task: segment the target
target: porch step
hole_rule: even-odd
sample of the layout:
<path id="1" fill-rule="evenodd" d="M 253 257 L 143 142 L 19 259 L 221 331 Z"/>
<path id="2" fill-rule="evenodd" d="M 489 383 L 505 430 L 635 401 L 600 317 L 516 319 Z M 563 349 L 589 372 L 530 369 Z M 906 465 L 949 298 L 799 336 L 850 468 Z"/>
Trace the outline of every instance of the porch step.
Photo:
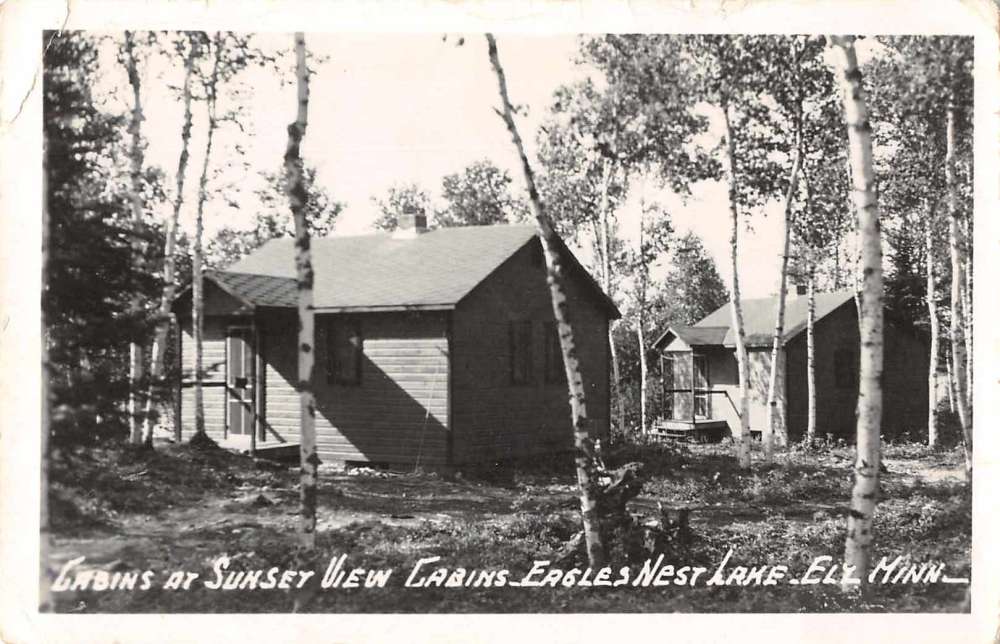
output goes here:
<path id="1" fill-rule="evenodd" d="M 258 441 L 256 447 L 254 456 L 276 460 L 282 460 L 298 458 L 300 446 L 299 442 L 288 442 L 280 443 L 272 441 Z M 218 443 L 220 447 L 244 454 L 249 454 L 251 450 L 250 436 L 240 435 L 231 435 Z"/>
<path id="2" fill-rule="evenodd" d="M 688 421 L 662 420 L 654 423 L 650 433 L 654 437 L 681 441 L 703 443 L 714 443 L 722 441 L 728 431 L 728 423 L 723 420 Z"/>

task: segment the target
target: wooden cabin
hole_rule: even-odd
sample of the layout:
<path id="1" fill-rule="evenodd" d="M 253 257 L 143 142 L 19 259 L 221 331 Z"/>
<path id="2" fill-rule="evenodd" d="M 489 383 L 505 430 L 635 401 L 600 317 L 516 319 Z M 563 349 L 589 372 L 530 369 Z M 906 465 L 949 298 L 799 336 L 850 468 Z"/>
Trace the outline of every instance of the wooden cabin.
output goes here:
<path id="1" fill-rule="evenodd" d="M 441 466 L 514 458 L 571 448 L 573 439 L 566 383 L 540 243 L 532 226 L 483 226 L 426 230 L 423 216 L 408 216 L 395 233 L 313 239 L 312 254 L 315 275 L 317 444 L 322 461 Z M 300 412 L 297 390 L 297 323 L 294 239 L 274 239 L 224 271 L 205 271 L 204 400 L 208 434 L 218 441 L 252 443 L 257 448 L 298 445 Z M 592 426 L 598 437 L 607 437 L 609 422 L 608 322 L 620 315 L 615 306 L 563 244 L 568 276 L 568 294 Z M 182 331 L 179 353 L 184 381 L 179 416 L 187 433 L 194 427 L 192 376 L 194 363 L 189 290 L 174 303 Z"/>
<path id="2" fill-rule="evenodd" d="M 669 327 L 652 346 L 661 360 L 661 386 L 656 398 L 659 409 L 651 431 L 658 436 L 706 441 L 718 440 L 739 430 L 739 387 L 731 306 L 727 303 L 694 325 Z M 815 345 L 817 424 L 817 436 L 854 440 L 859 366 L 859 325 L 853 292 L 816 293 Z M 885 342 L 883 434 L 893 436 L 924 428 L 927 419 L 929 342 L 922 335 L 887 315 L 885 323 Z M 805 434 L 808 418 L 807 361 L 807 297 L 795 291 L 787 299 L 785 329 L 781 347 L 785 364 L 783 377 L 779 373 L 778 392 L 779 422 L 783 424 L 791 441 L 800 440 Z M 767 422 L 767 403 L 777 298 L 747 299 L 742 302 L 749 358 L 750 384 L 750 434 L 758 437 Z"/>

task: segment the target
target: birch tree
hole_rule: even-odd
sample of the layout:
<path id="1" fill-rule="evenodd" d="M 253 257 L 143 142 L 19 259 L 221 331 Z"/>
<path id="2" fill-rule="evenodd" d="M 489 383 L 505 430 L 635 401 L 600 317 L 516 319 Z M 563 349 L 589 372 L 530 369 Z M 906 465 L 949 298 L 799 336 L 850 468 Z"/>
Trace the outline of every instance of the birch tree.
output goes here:
<path id="1" fill-rule="evenodd" d="M 195 435 L 191 439 L 197 442 L 204 441 L 207 437 L 205 423 L 203 388 L 204 367 L 203 362 L 203 335 L 204 321 L 203 266 L 204 208 L 209 196 L 208 191 L 209 171 L 215 133 L 218 125 L 217 112 L 218 87 L 222 55 L 223 36 L 217 31 L 211 41 L 206 44 L 206 48 L 212 55 L 211 69 L 204 84 L 207 118 L 206 140 L 198 192 L 195 231 L 192 253 L 192 321 L 195 353 L 194 376 Z"/>
<path id="2" fill-rule="evenodd" d="M 778 409 L 778 396 L 779 376 L 784 378 L 784 360 L 783 341 L 790 242 L 790 217 L 792 201 L 796 188 L 801 155 L 800 145 L 797 137 L 788 189 L 785 200 L 784 213 L 782 219 L 782 249 L 779 273 L 778 296 L 775 329 L 772 345 L 768 392 L 767 424 L 762 436 L 764 463 L 772 463 L 775 434 L 784 434 L 786 439 L 784 417 L 784 408 Z"/>
<path id="3" fill-rule="evenodd" d="M 963 434 L 967 475 L 971 482 L 972 464 L 972 442 L 970 396 L 968 390 L 968 381 L 966 345 L 966 306 L 962 299 L 965 288 L 964 277 L 965 262 L 960 217 L 957 201 L 957 190 L 955 177 L 956 121 L 957 106 L 954 87 L 947 97 L 946 118 L 946 151 L 945 156 L 946 200 L 949 219 L 949 241 L 952 277 L 951 286 L 951 342 L 952 362 L 954 370 L 958 412 Z"/>
<path id="4" fill-rule="evenodd" d="M 164 253 L 163 288 L 152 351 L 151 368 L 151 386 L 147 396 L 143 435 L 143 442 L 152 448 L 154 431 L 158 417 L 158 399 L 162 392 L 165 369 L 164 361 L 167 343 L 172 321 L 171 307 L 176 287 L 176 240 L 180 214 L 184 199 L 184 188 L 189 155 L 189 147 L 192 125 L 192 91 L 191 86 L 197 60 L 200 54 L 200 37 L 185 35 L 177 43 L 178 52 L 184 54 L 185 71 L 182 89 L 182 100 L 184 108 L 181 132 L 181 149 L 178 161 L 176 180 L 176 189 L 171 216 L 167 223 Z M 175 417 L 175 436 L 180 440 L 180 419 Z M 187 53 L 182 53 L 186 44 Z"/>
<path id="5" fill-rule="evenodd" d="M 298 345 L 298 380 L 296 388 L 300 398 L 300 440 L 301 478 L 300 489 L 301 511 L 299 529 L 302 547 L 312 550 L 315 546 L 316 510 L 316 494 L 319 460 L 316 445 L 315 418 L 315 399 L 313 390 L 314 352 L 315 343 L 313 297 L 314 272 L 311 260 L 309 223 L 306 217 L 308 194 L 303 178 L 303 167 L 300 149 L 308 124 L 309 80 L 304 33 L 298 32 L 294 36 L 295 48 L 297 88 L 297 103 L 296 120 L 288 126 L 288 138 L 284 160 L 287 193 L 295 227 L 296 270 L 298 289 L 298 314 L 299 322 Z"/>
<path id="6" fill-rule="evenodd" d="M 768 391 L 767 419 L 762 435 L 763 458 L 766 463 L 772 462 L 775 440 L 784 445 L 788 440 L 784 402 L 784 365 L 785 357 L 783 346 L 787 287 L 794 199 L 798 191 L 799 175 L 803 152 L 803 138 L 815 132 L 820 139 L 829 127 L 812 128 L 804 133 L 806 119 L 827 116 L 823 109 L 823 100 L 830 95 L 829 73 L 821 58 L 823 46 L 817 39 L 806 37 L 791 37 L 787 49 L 780 47 L 771 51 L 778 57 L 773 61 L 772 86 L 771 92 L 778 106 L 777 113 L 785 123 L 786 138 L 791 143 L 787 151 L 791 157 L 791 168 L 785 193 L 782 221 L 782 248 L 779 271 L 775 326 L 772 345 Z"/>
<path id="7" fill-rule="evenodd" d="M 861 298 L 859 394 L 857 412 L 857 452 L 845 550 L 845 565 L 852 566 L 856 578 L 865 579 L 869 571 L 873 536 L 873 521 L 879 489 L 880 437 L 882 412 L 883 314 L 882 250 L 872 148 L 871 130 L 861 72 L 858 66 L 853 36 L 830 36 L 841 77 L 844 111 L 847 128 L 849 157 L 852 170 L 852 190 L 861 238 L 863 277 Z"/>
<path id="8" fill-rule="evenodd" d="M 775 340 L 772 345 L 768 428 L 782 443 L 788 440 L 785 411 L 777 408 L 776 389 L 784 372 L 783 355 L 776 340 L 784 334 L 784 314 L 788 278 L 793 275 L 806 282 L 807 294 L 807 424 L 804 438 L 810 445 L 815 439 L 817 430 L 815 332 L 815 297 L 819 275 L 825 271 L 835 289 L 839 280 L 839 249 L 849 221 L 846 167 L 845 138 L 839 124 L 842 120 L 842 108 L 835 93 L 835 80 L 823 57 L 824 42 L 819 38 L 795 37 L 792 42 L 788 65 L 778 66 L 788 80 L 779 79 L 774 92 L 783 120 L 791 124 L 790 138 L 794 145 L 793 171 L 786 193 L 783 221 L 783 247 L 779 278 L 779 298 L 776 314 Z M 769 446 L 765 439 L 765 459 Z"/>
<path id="9" fill-rule="evenodd" d="M 604 565 L 605 553 L 601 535 L 597 504 L 599 493 L 593 440 L 590 433 L 586 404 L 586 391 L 578 358 L 571 318 L 565 288 L 566 279 L 560 241 L 546 212 L 536 184 L 534 172 L 528 159 L 514 120 L 514 110 L 508 93 L 506 79 L 499 58 L 496 41 L 492 34 L 487 33 L 488 55 L 496 77 L 502 107 L 497 111 L 505 123 L 519 157 L 530 200 L 545 258 L 547 276 L 567 380 L 573 427 L 577 478 L 579 488 L 584 535 L 589 563 L 593 569 Z"/>
<path id="10" fill-rule="evenodd" d="M 761 101 L 766 71 L 761 62 L 776 59 L 767 49 L 774 43 L 765 38 L 726 36 L 701 36 L 693 39 L 688 55 L 693 61 L 694 73 L 699 76 L 703 98 L 712 103 L 721 117 L 723 129 L 722 160 L 728 196 L 730 239 L 730 302 L 739 387 L 739 431 L 736 437 L 736 455 L 739 468 L 750 468 L 750 424 L 749 359 L 742 305 L 739 269 L 739 236 L 747 211 L 760 206 L 768 195 L 773 194 L 782 173 L 769 158 L 768 112 Z"/>
<path id="11" fill-rule="evenodd" d="M 890 151 L 880 161 L 889 179 L 883 190 L 887 216 L 884 228 L 895 276 L 891 275 L 887 287 L 896 308 L 907 309 L 908 317 L 917 317 L 921 302 L 925 307 L 931 343 L 928 377 L 928 444 L 938 445 L 936 403 L 942 306 L 947 308 L 949 322 L 949 362 L 956 364 L 954 347 L 959 344 L 959 358 L 970 349 L 967 290 L 969 246 L 963 241 L 969 218 L 964 215 L 971 209 L 971 164 L 972 46 L 971 39 L 960 37 L 928 37 L 906 36 L 879 38 L 887 53 L 872 63 L 872 74 L 879 80 L 872 95 L 880 126 L 874 132 L 881 147 Z M 967 451 L 972 443 L 968 380 L 970 360 L 964 360 L 965 378 L 959 379 L 958 369 L 954 369 L 956 395 L 952 400 L 965 399 L 966 406 L 956 405 Z M 938 285 L 951 281 L 951 299 L 938 300 Z M 923 283 L 908 277 L 922 271 L 924 275 Z M 946 210 L 947 217 L 937 216 L 940 209 Z M 947 240 L 948 250 L 938 245 Z"/>
<path id="12" fill-rule="evenodd" d="M 635 248 L 627 253 L 627 264 L 634 281 L 634 288 L 636 331 L 640 368 L 640 410 L 640 430 L 643 436 L 647 431 L 648 383 L 649 371 L 648 366 L 646 333 L 649 323 L 649 316 L 651 304 L 649 296 L 651 270 L 654 262 L 668 250 L 673 230 L 667 215 L 656 204 L 647 204 L 643 198 L 639 208 L 638 237 Z"/>
<path id="13" fill-rule="evenodd" d="M 130 159 L 130 202 L 134 228 L 132 246 L 133 262 L 137 262 L 142 253 L 141 242 L 137 233 L 142 224 L 144 213 L 142 190 L 142 183 L 144 152 L 141 130 L 144 115 L 141 97 L 141 84 L 136 53 L 135 35 L 130 31 L 125 31 L 123 59 L 132 93 L 132 106 L 129 133 L 131 138 Z M 141 444 L 143 440 L 141 415 L 142 411 L 141 389 L 144 376 L 144 352 L 142 338 L 132 337 L 129 344 L 130 361 L 129 366 L 129 395 L 130 443 Z M 133 308 L 140 309 L 142 304 L 137 294 L 133 299 Z"/>
<path id="14" fill-rule="evenodd" d="M 615 211 L 630 183 L 630 178 L 645 173 L 656 176 L 678 195 L 687 195 L 692 182 L 717 176 L 719 167 L 693 140 L 708 129 L 708 120 L 694 110 L 695 93 L 691 91 L 689 79 L 679 68 L 680 41 L 673 37 L 610 34 L 582 40 L 580 51 L 581 60 L 597 68 L 603 77 L 604 85 L 599 89 L 596 83 L 587 81 L 558 90 L 552 111 L 557 127 L 550 122 L 542 131 L 546 136 L 541 155 L 547 168 L 558 167 L 558 155 L 549 154 L 549 150 L 570 149 L 564 158 L 583 158 L 579 175 L 586 177 L 594 197 L 588 207 L 576 207 L 575 211 L 597 213 L 593 225 L 602 286 L 611 295 L 616 289 L 613 266 L 617 247 L 621 242 L 616 233 Z M 616 388 L 616 414 L 618 427 L 623 428 L 624 400 L 620 390 L 620 369 L 613 329 L 609 329 L 612 352 L 612 380 Z M 577 192 L 566 199 L 551 199 L 553 211 L 561 215 L 578 199 Z M 552 182 L 544 181 L 543 188 L 549 188 Z M 555 155 L 557 163 L 549 162 Z"/>

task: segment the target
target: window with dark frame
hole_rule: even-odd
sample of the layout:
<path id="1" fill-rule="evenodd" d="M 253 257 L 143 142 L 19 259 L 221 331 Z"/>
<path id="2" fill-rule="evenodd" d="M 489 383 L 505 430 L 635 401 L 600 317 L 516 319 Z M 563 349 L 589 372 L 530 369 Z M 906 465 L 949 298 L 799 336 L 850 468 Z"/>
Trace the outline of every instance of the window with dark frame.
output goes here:
<path id="1" fill-rule="evenodd" d="M 342 320 L 331 320 L 327 325 L 326 370 L 328 383 L 342 385 L 359 385 L 361 381 L 361 361 L 363 346 L 363 339 L 359 320 Z"/>
<path id="2" fill-rule="evenodd" d="M 849 389 L 856 386 L 856 359 L 852 350 L 845 348 L 841 348 L 834 351 L 834 371 L 835 387 L 843 389 Z"/>
<path id="3" fill-rule="evenodd" d="M 531 321 L 511 321 L 509 325 L 509 337 L 511 384 L 516 385 L 529 384 L 531 377 L 531 365 L 532 361 L 531 346 Z"/>
<path id="4" fill-rule="evenodd" d="M 558 326 L 555 321 L 545 322 L 545 382 L 548 384 L 562 384 L 566 382 L 566 375 L 564 365 L 560 340 L 558 333 Z"/>

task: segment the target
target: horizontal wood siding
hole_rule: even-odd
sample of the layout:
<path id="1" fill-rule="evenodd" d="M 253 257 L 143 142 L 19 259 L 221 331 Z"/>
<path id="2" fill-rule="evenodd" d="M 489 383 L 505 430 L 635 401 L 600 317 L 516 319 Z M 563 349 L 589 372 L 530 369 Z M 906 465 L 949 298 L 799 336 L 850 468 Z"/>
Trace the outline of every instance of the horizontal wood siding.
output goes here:
<path id="1" fill-rule="evenodd" d="M 360 385 L 341 385 L 328 382 L 326 367 L 328 321 L 353 317 L 349 315 L 317 315 L 316 348 L 317 447 L 323 462 L 363 461 L 405 464 L 446 464 L 448 440 L 448 359 L 447 318 L 445 313 L 357 314 L 363 338 Z M 295 348 L 297 321 L 294 314 L 270 314 L 261 324 L 265 361 L 265 418 L 271 430 L 288 440 L 298 440 L 300 411 L 295 387 L 297 358 Z"/>
<path id="2" fill-rule="evenodd" d="M 454 457 L 456 462 L 478 462 L 524 456 L 572 448 L 573 440 L 570 408 L 566 382 L 549 383 L 544 380 L 546 323 L 554 319 L 539 242 L 535 241 L 518 252 L 460 303 L 455 313 L 453 328 L 454 374 L 453 397 Z M 607 315 L 578 274 L 568 283 L 568 299 L 586 391 L 587 410 L 597 437 L 608 437 L 608 416 L 609 356 L 607 334 Z M 530 377 L 527 384 L 511 385 L 510 322 L 531 321 Z"/>
<path id="3" fill-rule="evenodd" d="M 207 434 L 214 439 L 221 440 L 225 432 L 225 390 L 221 385 L 225 384 L 226 354 L 225 333 L 227 324 L 226 319 L 217 317 L 206 317 L 203 330 L 203 381 L 207 386 L 203 387 L 203 401 Z M 180 325 L 182 331 L 181 340 L 182 346 L 181 351 L 182 381 L 194 383 L 195 345 L 190 319 L 182 320 Z M 181 404 L 184 439 L 190 438 L 195 429 L 194 386 L 187 386 L 182 389 L 182 400 Z"/>
<path id="4" fill-rule="evenodd" d="M 258 316 L 258 330 L 263 356 L 263 382 L 261 387 L 264 430 L 263 442 L 298 442 L 300 434 L 300 409 L 299 396 L 295 389 L 297 369 L 297 356 L 295 350 L 297 334 L 297 313 L 293 311 L 278 311 Z"/>

